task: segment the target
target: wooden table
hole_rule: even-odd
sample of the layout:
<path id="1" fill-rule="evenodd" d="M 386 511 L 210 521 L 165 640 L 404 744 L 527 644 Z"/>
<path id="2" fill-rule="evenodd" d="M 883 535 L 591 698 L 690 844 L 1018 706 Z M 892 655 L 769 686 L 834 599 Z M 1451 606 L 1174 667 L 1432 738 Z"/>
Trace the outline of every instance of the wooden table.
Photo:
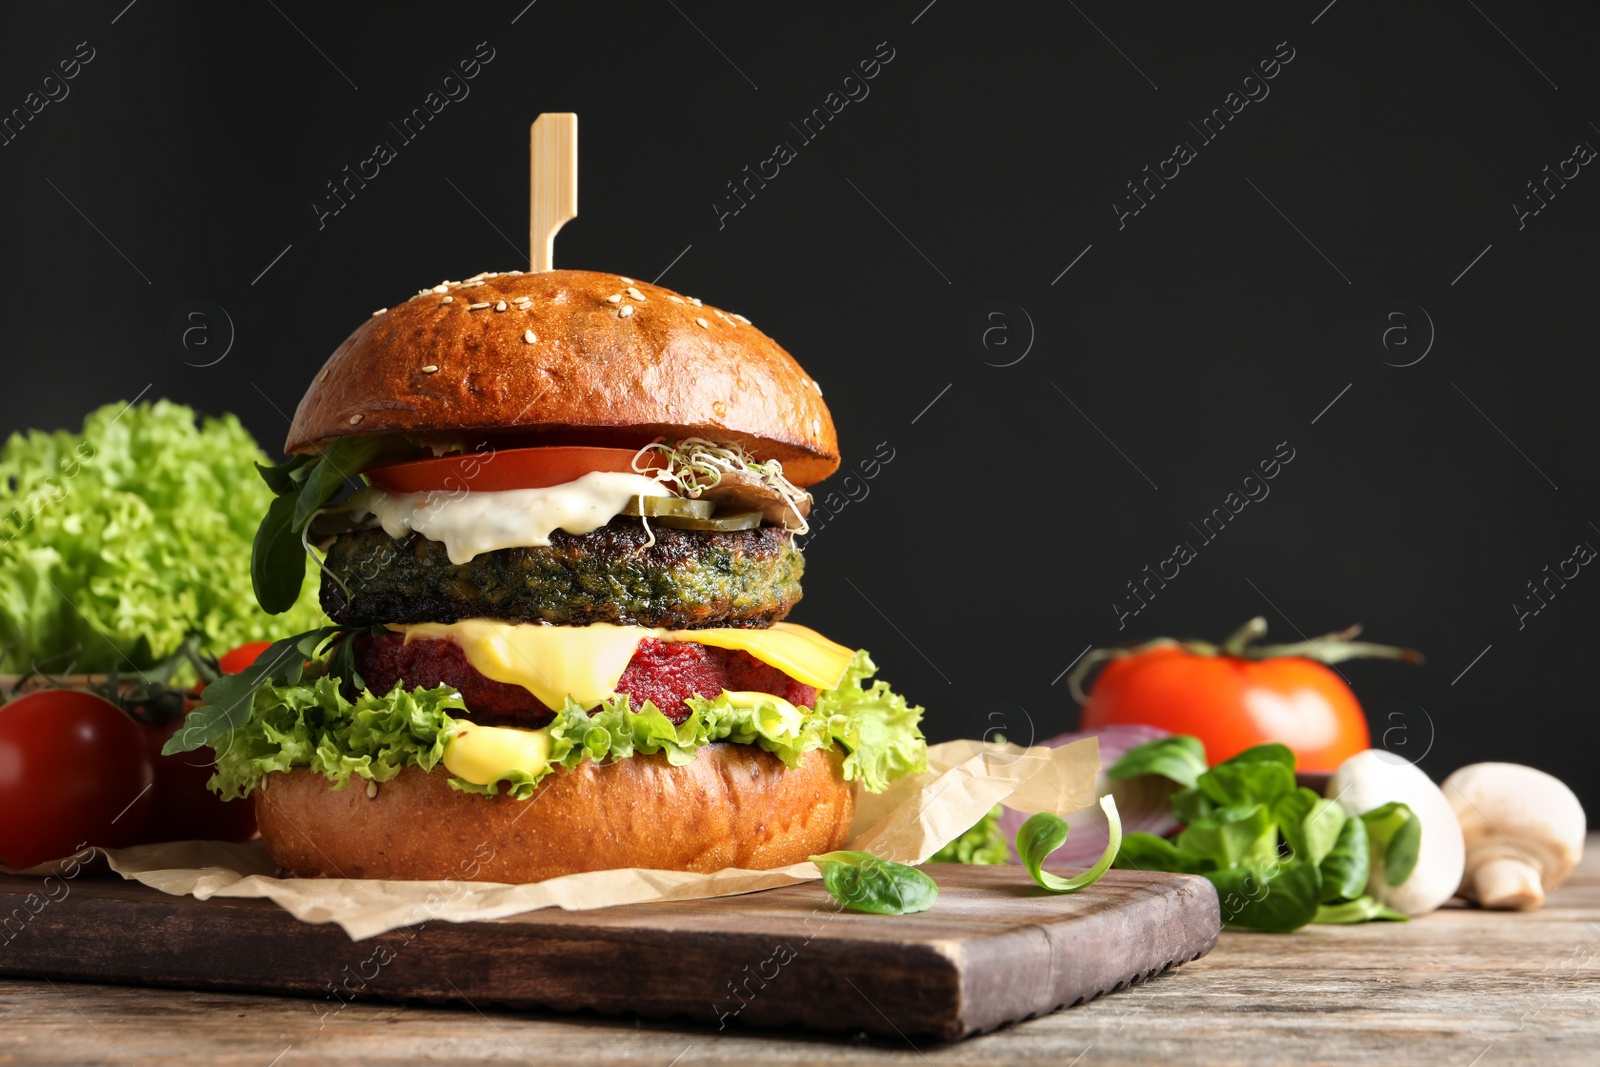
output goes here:
<path id="1" fill-rule="evenodd" d="M 485 1062 L 600 1065 L 784 1064 L 1033 1062 L 1086 1067 L 1124 1063 L 1223 1064 L 1455 1064 L 1600 1064 L 1600 834 L 1590 838 L 1585 865 L 1537 913 L 1510 914 L 1451 908 L 1410 924 L 1315 927 L 1288 936 L 1225 932 L 1216 951 L 1174 973 L 1094 1002 L 948 1047 L 859 1040 L 614 1018 L 492 1013 L 354 1003 L 331 1015 L 327 1001 L 14 980 L 0 982 L 0 1063 L 164 1063 L 179 1059 L 253 1067 L 322 1063 L 359 1067 L 385 1062 Z"/>

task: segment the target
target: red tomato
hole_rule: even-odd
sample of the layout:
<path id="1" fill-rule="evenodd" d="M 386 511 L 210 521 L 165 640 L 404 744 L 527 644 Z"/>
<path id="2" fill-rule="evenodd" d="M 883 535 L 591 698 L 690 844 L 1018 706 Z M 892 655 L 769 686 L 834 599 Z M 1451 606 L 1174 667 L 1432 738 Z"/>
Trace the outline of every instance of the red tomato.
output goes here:
<path id="1" fill-rule="evenodd" d="M 166 726 L 144 728 L 145 743 L 155 771 L 154 803 L 140 841 L 146 843 L 181 840 L 247 841 L 257 832 L 253 803 L 248 800 L 223 801 L 205 786 L 214 771 L 215 751 L 209 747 L 169 756 L 161 755 L 161 747 L 181 728 L 182 720 L 176 720 Z"/>
<path id="2" fill-rule="evenodd" d="M 1258 743 L 1281 742 L 1294 751 L 1299 772 L 1333 772 L 1348 757 L 1371 747 L 1367 722 L 1357 699 L 1340 677 L 1324 665 L 1294 656 L 1251 660 L 1225 655 L 1205 656 L 1174 648 L 1159 648 L 1111 660 L 1096 679 L 1083 710 L 1081 728 L 1089 732 L 1108 725 L 1143 724 L 1197 737 L 1204 743 L 1209 763 L 1216 764 Z"/>
<path id="3" fill-rule="evenodd" d="M 243 644 L 223 655 L 218 661 L 220 671 L 224 674 L 236 674 L 253 665 L 260 654 L 270 647 L 271 641 L 258 641 Z"/>
<path id="4" fill-rule="evenodd" d="M 66 689 L 45 689 L 25 694 L 0 707 L 0 861 L 14 867 L 26 867 L 69 855 L 85 844 L 119 848 L 136 841 L 152 807 L 153 772 L 140 727 L 116 705 L 94 694 Z"/>
<path id="5" fill-rule="evenodd" d="M 633 462 L 637 449 L 578 446 L 549 446 L 498 450 L 380 465 L 364 472 L 377 487 L 397 492 L 452 491 L 490 491 L 548 487 L 569 482 L 591 472 L 634 473 Z"/>

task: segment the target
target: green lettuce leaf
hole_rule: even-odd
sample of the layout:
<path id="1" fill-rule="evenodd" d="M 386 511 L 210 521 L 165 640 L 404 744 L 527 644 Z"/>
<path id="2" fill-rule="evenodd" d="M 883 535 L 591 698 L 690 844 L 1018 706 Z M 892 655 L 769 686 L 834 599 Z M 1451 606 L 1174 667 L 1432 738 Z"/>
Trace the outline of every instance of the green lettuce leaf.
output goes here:
<path id="1" fill-rule="evenodd" d="M 1004 809 L 1004 805 L 996 805 L 980 821 L 935 853 L 927 862 L 948 862 L 983 865 L 998 865 L 1010 862 L 1011 849 L 1000 823 L 1000 817 Z"/>
<path id="2" fill-rule="evenodd" d="M 255 464 L 266 457 L 234 416 L 206 420 L 197 427 L 193 410 L 164 400 L 130 406 L 112 403 L 86 416 L 81 433 L 32 431 L 12 435 L 0 450 L 0 671 L 104 672 L 148 667 L 176 649 L 191 631 L 203 634 L 203 648 L 214 653 L 279 632 L 309 629 L 322 621 L 313 582 L 294 601 L 287 619 L 270 619 L 254 602 L 249 563 L 251 540 L 274 493 L 256 474 Z"/>
<path id="3" fill-rule="evenodd" d="M 756 745 L 794 767 L 808 751 L 838 748 L 845 752 L 844 774 L 872 792 L 882 791 L 892 779 L 926 768 L 926 746 L 917 724 L 921 713 L 881 682 L 861 686 L 875 669 L 865 651 L 857 652 L 845 684 L 819 695 L 816 710 L 800 709 L 798 717 L 777 701 L 757 701 L 754 707 L 735 707 L 725 693 L 714 700 L 692 698 L 689 718 L 675 725 L 649 701 L 636 712 L 622 696 L 587 711 L 569 700 L 548 727 L 551 740 L 550 766 L 537 774 L 518 773 L 482 786 L 452 777 L 454 787 L 476 793 L 506 792 L 518 799 L 531 798 L 541 778 L 556 766 L 574 769 L 584 762 L 663 754 L 673 766 L 689 764 L 704 745 L 721 740 Z M 339 681 L 314 667 L 296 684 L 263 685 L 255 692 L 248 718 L 215 743 L 219 753 L 211 787 L 227 800 L 248 795 L 266 774 L 301 766 L 321 772 L 338 789 L 349 786 L 352 776 L 383 782 L 413 764 L 429 771 L 438 765 L 465 709 L 458 692 L 447 686 L 375 695 L 364 690 L 353 702 L 341 694 Z"/>

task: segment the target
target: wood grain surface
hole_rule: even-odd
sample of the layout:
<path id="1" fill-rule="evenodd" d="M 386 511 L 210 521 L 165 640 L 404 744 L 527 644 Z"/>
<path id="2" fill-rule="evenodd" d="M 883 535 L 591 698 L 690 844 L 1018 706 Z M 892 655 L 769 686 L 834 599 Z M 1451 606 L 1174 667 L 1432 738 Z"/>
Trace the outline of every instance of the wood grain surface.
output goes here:
<path id="1" fill-rule="evenodd" d="M 928 868 L 942 888 L 933 909 L 916 915 L 884 916 L 842 911 L 817 881 L 741 896 L 571 912 L 547 909 L 486 923 L 430 922 L 354 943 L 333 924 L 304 924 L 267 900 L 170 896 L 130 881 L 78 878 L 48 902 L 39 878 L 0 877 L 0 915 L 12 924 L 0 960 L 0 975 L 303 994 L 333 1013 L 352 1000 L 382 999 L 516 1009 L 547 1008 L 690 1018 L 726 1026 L 784 1026 L 949 1040 L 1039 1015 L 1123 988 L 1198 957 L 1214 945 L 1221 926 L 1216 892 L 1207 880 L 1191 876 L 1117 870 L 1081 892 L 1059 896 L 1039 890 L 1020 869 L 936 864 Z"/>
<path id="2" fill-rule="evenodd" d="M 0 980 L 0 1063 L 157 1064 L 183 1060 L 249 1067 L 291 1067 L 296 1064 L 473 1063 L 604 1065 L 791 1064 L 813 1067 L 866 1063 L 1118 1065 L 1122 1063 L 1439 1065 L 1600 1064 L 1600 836 L 1591 837 L 1585 865 L 1537 913 L 1502 914 L 1452 908 L 1412 923 L 1318 928 L 1287 936 L 1227 931 L 1208 956 L 1121 993 L 954 1044 L 899 1038 L 843 1037 L 620 1017 L 405 1006 L 358 1001 L 341 1007 L 316 999 L 194 992 L 36 980 Z"/>

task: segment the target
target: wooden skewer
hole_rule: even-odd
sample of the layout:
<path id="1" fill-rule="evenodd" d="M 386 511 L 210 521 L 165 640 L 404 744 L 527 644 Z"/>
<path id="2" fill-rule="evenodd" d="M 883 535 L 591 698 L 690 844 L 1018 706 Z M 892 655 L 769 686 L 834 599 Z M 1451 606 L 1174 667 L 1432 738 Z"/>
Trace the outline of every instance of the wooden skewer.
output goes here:
<path id="1" fill-rule="evenodd" d="M 536 272 L 553 270 L 553 247 L 556 234 L 564 224 L 577 216 L 577 115 L 572 113 L 542 113 L 531 126 L 530 145 L 530 270 Z"/>

